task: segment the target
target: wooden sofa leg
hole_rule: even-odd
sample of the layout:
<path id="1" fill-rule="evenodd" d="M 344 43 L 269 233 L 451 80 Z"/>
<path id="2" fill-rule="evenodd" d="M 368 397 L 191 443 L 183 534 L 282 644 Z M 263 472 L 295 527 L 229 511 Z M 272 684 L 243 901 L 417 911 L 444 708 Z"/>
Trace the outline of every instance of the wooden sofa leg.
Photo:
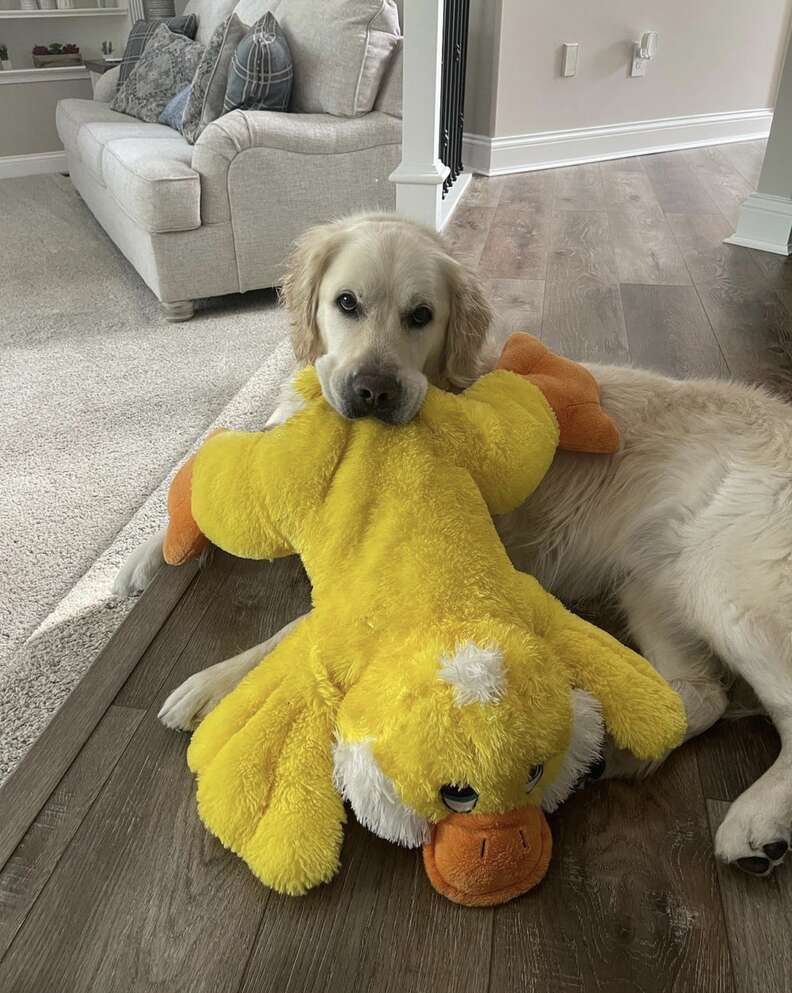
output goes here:
<path id="1" fill-rule="evenodd" d="M 161 315 L 169 322 L 178 322 L 190 320 L 194 315 L 194 304 L 192 300 L 185 300 L 173 302 L 160 302 Z"/>

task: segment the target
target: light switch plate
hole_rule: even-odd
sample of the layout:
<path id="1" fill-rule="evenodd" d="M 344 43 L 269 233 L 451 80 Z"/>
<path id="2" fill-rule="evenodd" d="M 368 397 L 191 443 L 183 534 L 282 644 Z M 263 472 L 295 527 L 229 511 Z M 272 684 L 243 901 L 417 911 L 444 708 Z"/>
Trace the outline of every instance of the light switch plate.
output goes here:
<path id="1" fill-rule="evenodd" d="M 562 47 L 562 77 L 569 77 L 575 76 L 577 71 L 579 55 L 579 43 L 564 43 Z"/>
<path id="2" fill-rule="evenodd" d="M 641 57 L 641 50 L 640 46 L 637 42 L 635 45 L 634 43 L 632 64 L 630 74 L 631 77 L 644 77 L 646 73 L 646 65 L 648 60 Z"/>

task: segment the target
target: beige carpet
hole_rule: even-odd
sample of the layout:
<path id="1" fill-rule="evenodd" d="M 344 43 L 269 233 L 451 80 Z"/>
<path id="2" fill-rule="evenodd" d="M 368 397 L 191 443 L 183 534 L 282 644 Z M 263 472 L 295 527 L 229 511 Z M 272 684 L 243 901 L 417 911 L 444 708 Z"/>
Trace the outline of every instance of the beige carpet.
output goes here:
<path id="1" fill-rule="evenodd" d="M 131 604 L 111 597 L 112 577 L 127 551 L 162 524 L 167 480 L 173 469 L 215 422 L 242 427 L 260 426 L 272 407 L 277 389 L 292 367 L 284 320 L 271 291 L 208 301 L 190 323 L 171 325 L 161 320 L 156 300 L 96 223 L 66 178 L 46 176 L 0 181 L 0 781 L 8 775 L 128 611 Z"/>

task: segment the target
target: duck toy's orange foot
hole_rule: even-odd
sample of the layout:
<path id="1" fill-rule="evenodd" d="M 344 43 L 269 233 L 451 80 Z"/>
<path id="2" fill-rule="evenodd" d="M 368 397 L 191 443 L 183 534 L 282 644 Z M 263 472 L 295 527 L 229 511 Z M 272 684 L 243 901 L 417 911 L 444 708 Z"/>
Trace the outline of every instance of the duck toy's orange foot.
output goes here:
<path id="1" fill-rule="evenodd" d="M 540 808 L 531 806 L 500 815 L 452 814 L 433 827 L 431 840 L 423 847 L 424 867 L 434 889 L 453 902 L 470 907 L 492 906 L 504 903 L 522 895 L 539 884 L 547 872 L 552 850 L 552 836 L 544 814 Z"/>

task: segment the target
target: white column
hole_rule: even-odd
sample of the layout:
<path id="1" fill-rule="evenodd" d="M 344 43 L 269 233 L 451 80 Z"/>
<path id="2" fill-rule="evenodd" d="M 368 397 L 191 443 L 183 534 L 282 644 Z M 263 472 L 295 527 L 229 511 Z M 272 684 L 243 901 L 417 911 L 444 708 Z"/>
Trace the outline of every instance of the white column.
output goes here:
<path id="1" fill-rule="evenodd" d="M 403 85 L 402 110 L 403 115 L 402 160 L 389 179 L 397 184 L 396 207 L 398 212 L 439 230 L 442 222 L 442 183 L 450 171 L 438 157 L 440 121 L 441 67 L 444 4 L 443 0 L 404 0 Z"/>
<path id="2" fill-rule="evenodd" d="M 771 129 L 757 191 L 749 196 L 741 205 L 736 232 L 725 242 L 783 255 L 792 255 L 792 41 L 791 37 L 782 69 Z"/>

